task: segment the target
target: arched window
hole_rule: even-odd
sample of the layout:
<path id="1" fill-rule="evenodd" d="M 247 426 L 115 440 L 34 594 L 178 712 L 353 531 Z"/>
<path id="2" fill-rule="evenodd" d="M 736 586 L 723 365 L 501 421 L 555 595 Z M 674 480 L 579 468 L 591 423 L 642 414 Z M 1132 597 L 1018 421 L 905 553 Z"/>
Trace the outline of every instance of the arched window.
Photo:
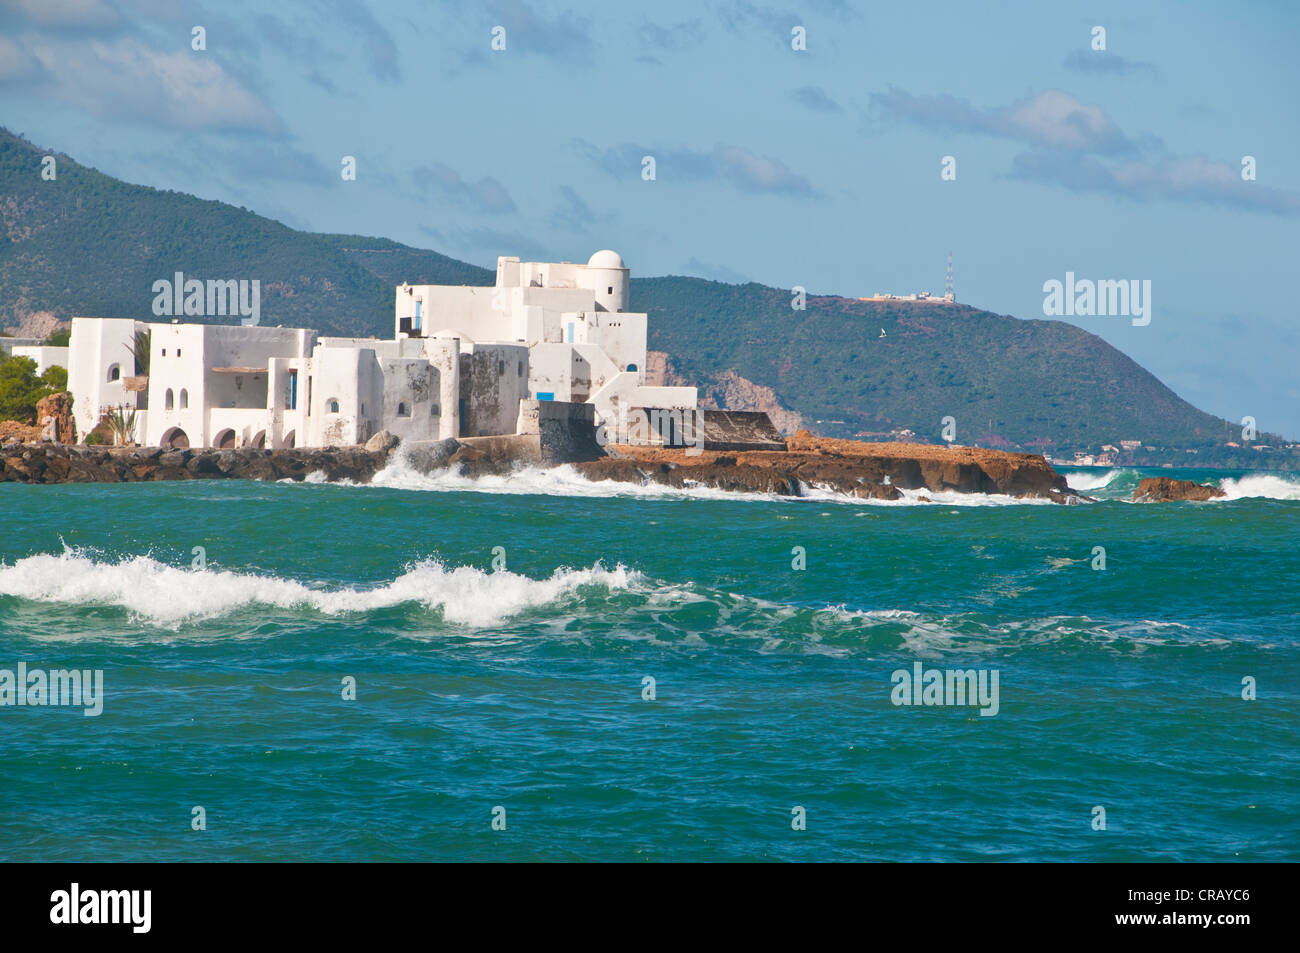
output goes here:
<path id="1" fill-rule="evenodd" d="M 234 430 L 228 428 L 219 432 L 214 442 L 214 446 L 220 449 L 234 449 L 236 445 L 236 435 Z"/>
<path id="2" fill-rule="evenodd" d="M 172 410 L 174 405 L 174 394 L 172 389 L 168 388 L 165 393 L 164 409 L 168 411 Z"/>
<path id="3" fill-rule="evenodd" d="M 114 382 L 119 380 L 121 376 L 121 372 L 120 365 L 115 363 L 109 367 L 107 374 L 107 382 Z"/>
<path id="4" fill-rule="evenodd" d="M 329 399 L 326 404 L 326 409 L 327 413 L 339 413 L 339 401 L 336 399 Z"/>
<path id="5" fill-rule="evenodd" d="M 188 389 L 182 388 L 179 395 L 179 405 L 180 409 L 184 410 L 188 408 Z"/>
<path id="6" fill-rule="evenodd" d="M 397 409 L 397 417 L 410 417 L 410 412 L 408 406 L 405 402 L 399 402 Z"/>
<path id="7" fill-rule="evenodd" d="M 636 364 L 632 363 L 627 365 L 626 370 L 629 372 L 636 372 L 638 369 Z"/>

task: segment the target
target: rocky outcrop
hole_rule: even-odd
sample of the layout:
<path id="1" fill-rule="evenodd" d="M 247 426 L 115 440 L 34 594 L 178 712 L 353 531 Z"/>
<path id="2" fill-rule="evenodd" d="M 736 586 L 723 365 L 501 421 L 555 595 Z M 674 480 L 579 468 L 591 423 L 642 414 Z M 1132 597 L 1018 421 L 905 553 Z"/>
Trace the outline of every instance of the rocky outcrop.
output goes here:
<path id="1" fill-rule="evenodd" d="M 623 446 L 613 447 L 608 458 L 573 465 L 590 479 L 767 492 L 793 496 L 803 495 L 806 488 L 821 488 L 862 498 L 889 500 L 902 498 L 902 490 L 920 490 L 999 494 L 1073 504 L 1081 499 L 1041 456 L 973 448 L 951 448 L 912 444 L 876 444 L 814 438 L 804 430 L 791 439 L 787 451 L 689 454 L 685 451 Z"/>
<path id="2" fill-rule="evenodd" d="M 5 329 L 14 338 L 32 338 L 43 341 L 56 331 L 70 328 L 72 322 L 61 320 L 51 311 L 24 311 L 20 304 L 15 311 L 19 318 L 18 323 Z"/>
<path id="3" fill-rule="evenodd" d="M 72 411 L 72 395 L 66 392 L 49 394 L 38 401 L 36 409 L 36 419 L 44 434 L 52 438 L 56 443 L 69 444 L 77 442 Z"/>
<path id="4" fill-rule="evenodd" d="M 646 384 L 650 386 L 696 386 L 699 391 L 699 407 L 706 410 L 763 411 L 781 434 L 792 434 L 802 426 L 802 418 L 800 414 L 782 405 L 774 390 L 744 378 L 734 370 L 728 370 L 699 379 L 688 378 L 677 371 L 667 353 L 658 351 L 647 351 Z"/>
<path id="5" fill-rule="evenodd" d="M 1226 496 L 1225 492 L 1216 487 L 1198 484 L 1192 481 L 1180 480 L 1164 477 L 1142 478 L 1131 499 L 1136 502 L 1196 501 L 1201 502 Z"/>
<path id="6" fill-rule="evenodd" d="M 106 449 L 92 446 L 66 446 L 54 444 L 10 444 L 0 447 L 0 482 L 51 483 L 95 482 L 107 483 L 173 480 L 240 478 L 268 480 L 300 480 L 319 471 L 330 481 L 369 482 L 388 460 L 388 454 L 358 447 L 271 450 L 244 448 L 229 450 L 203 449 L 166 450 L 156 447 Z"/>

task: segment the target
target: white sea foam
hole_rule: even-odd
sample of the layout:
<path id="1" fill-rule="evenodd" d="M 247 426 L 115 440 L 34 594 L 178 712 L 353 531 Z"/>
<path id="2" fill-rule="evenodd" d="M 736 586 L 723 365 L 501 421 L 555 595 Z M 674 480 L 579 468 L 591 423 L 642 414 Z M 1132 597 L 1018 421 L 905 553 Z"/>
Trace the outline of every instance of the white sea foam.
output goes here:
<path id="1" fill-rule="evenodd" d="M 431 558 L 409 565 L 404 573 L 389 582 L 369 588 L 347 587 L 327 589 L 276 576 L 224 570 L 177 568 L 143 555 L 115 561 L 102 560 L 75 549 L 59 555 L 42 554 L 21 559 L 12 565 L 0 564 L 0 594 L 40 602 L 123 607 L 139 620 L 172 628 L 256 606 L 314 610 L 327 615 L 365 612 L 405 604 L 417 604 L 441 610 L 444 620 L 472 627 L 491 626 L 528 609 L 553 603 L 575 593 L 582 586 L 597 586 L 611 592 L 639 585 L 640 575 L 621 566 L 608 571 L 599 563 L 587 569 L 558 569 L 547 579 L 534 579 L 507 571 L 487 572 L 468 566 L 449 568 Z"/>
<path id="2" fill-rule="evenodd" d="M 703 486 L 678 488 L 656 484 L 644 485 L 611 480 L 591 481 L 571 466 L 565 465 L 547 468 L 532 466 L 519 468 L 506 475 L 464 476 L 448 468 L 425 474 L 413 468 L 402 458 L 396 457 L 367 485 L 408 490 L 440 492 L 470 492 L 515 495 L 575 496 L 593 498 L 629 497 L 655 499 L 685 498 L 706 499 L 784 499 L 775 494 L 740 494 Z"/>
<path id="3" fill-rule="evenodd" d="M 1278 500 L 1300 500 L 1300 480 L 1273 474 L 1252 474 L 1235 479 L 1229 477 L 1221 481 L 1220 486 L 1227 496 L 1219 499 L 1233 500 L 1251 498 L 1264 498 Z"/>

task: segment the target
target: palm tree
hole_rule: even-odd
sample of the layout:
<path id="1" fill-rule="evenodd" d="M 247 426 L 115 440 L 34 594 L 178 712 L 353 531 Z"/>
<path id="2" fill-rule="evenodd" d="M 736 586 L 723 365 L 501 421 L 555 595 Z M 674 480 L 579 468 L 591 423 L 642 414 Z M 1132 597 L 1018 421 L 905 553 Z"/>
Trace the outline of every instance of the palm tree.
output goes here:
<path id="1" fill-rule="evenodd" d="M 149 372 L 151 331 L 146 329 L 135 331 L 131 344 L 125 345 L 132 354 L 134 361 L 134 376 L 147 376 Z"/>
<path id="2" fill-rule="evenodd" d="M 134 434 L 136 422 L 136 410 L 125 405 L 120 405 L 109 410 L 106 416 L 107 425 L 114 438 L 114 446 L 126 446 L 132 439 Z"/>

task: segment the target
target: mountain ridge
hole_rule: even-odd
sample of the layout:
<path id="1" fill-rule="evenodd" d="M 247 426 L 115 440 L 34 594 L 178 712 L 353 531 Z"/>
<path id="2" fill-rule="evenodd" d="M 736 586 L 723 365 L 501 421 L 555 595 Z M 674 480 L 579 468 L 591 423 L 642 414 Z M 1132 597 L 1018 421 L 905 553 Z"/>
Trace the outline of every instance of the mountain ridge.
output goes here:
<path id="1" fill-rule="evenodd" d="M 758 284 L 733 285 L 685 275 L 633 278 L 632 308 L 649 314 L 649 348 L 666 353 L 675 378 L 692 380 L 711 403 L 758 399 L 775 404 L 826 437 L 879 436 L 906 429 L 927 440 L 939 441 L 944 418 L 954 418 L 956 443 L 1041 450 L 1080 449 L 1130 439 L 1168 448 L 1208 446 L 1229 440 L 1235 425 L 1193 407 L 1130 358 L 1095 335 L 1064 322 L 1014 318 L 961 304 L 867 302 L 831 295 L 809 295 L 802 311 L 792 308 L 790 291 Z M 241 207 L 118 180 L 57 153 L 48 153 L 0 127 L 0 327 L 14 327 L 26 316 L 46 311 L 65 321 L 75 314 L 151 317 L 152 281 L 180 271 L 197 278 L 260 278 L 263 324 L 310 327 L 331 335 L 383 337 L 392 333 L 393 286 L 399 283 L 491 284 L 494 271 L 381 237 L 301 232 Z M 41 157 L 55 154 L 58 174 L 52 182 L 40 178 Z"/>

